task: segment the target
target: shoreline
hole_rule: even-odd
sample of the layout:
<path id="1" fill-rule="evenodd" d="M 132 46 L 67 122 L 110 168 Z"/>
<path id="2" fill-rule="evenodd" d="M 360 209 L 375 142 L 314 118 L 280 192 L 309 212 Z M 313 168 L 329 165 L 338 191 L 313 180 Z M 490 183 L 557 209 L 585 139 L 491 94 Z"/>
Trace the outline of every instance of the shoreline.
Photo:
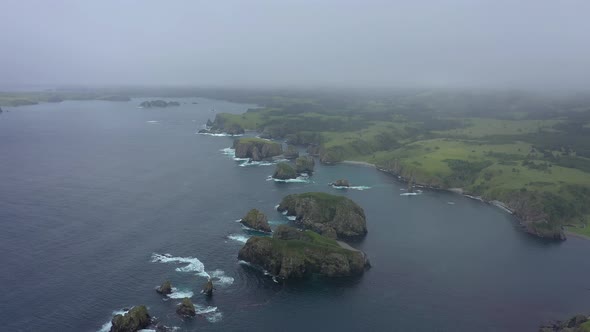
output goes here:
<path id="1" fill-rule="evenodd" d="M 564 233 L 568 236 L 570 236 L 578 238 L 583 240 L 587 240 L 590 241 L 590 236 L 585 235 L 576 233 L 568 230 L 565 230 Z"/>
<path id="2" fill-rule="evenodd" d="M 378 167 L 374 164 L 368 163 L 369 162 L 357 161 L 345 160 L 338 163 L 344 164 L 355 165 L 367 167 L 377 168 Z"/>
<path id="3" fill-rule="evenodd" d="M 497 200 L 491 200 L 489 201 L 485 200 L 480 196 L 473 196 L 468 194 L 461 188 L 436 188 L 416 183 L 415 185 L 418 187 L 435 191 L 444 191 L 448 192 L 479 201 L 485 204 L 493 206 L 512 216 L 521 226 L 525 225 L 522 219 L 516 216 L 516 211 L 512 209 L 504 202 Z M 338 163 L 367 167 L 371 167 L 393 176 L 400 182 L 407 183 L 407 182 L 403 177 L 388 170 L 382 169 L 373 164 L 367 162 L 346 160 Z M 590 236 L 575 233 L 562 228 L 567 240 L 567 236 L 571 236 L 590 241 Z M 536 234 L 525 231 L 527 233 L 534 235 Z"/>

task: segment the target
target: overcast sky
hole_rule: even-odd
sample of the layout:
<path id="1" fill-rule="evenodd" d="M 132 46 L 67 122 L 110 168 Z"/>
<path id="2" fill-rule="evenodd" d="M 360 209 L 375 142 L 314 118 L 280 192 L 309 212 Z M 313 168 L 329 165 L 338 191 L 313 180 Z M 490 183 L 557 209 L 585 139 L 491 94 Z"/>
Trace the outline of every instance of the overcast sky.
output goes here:
<path id="1" fill-rule="evenodd" d="M 504 0 L 358 1 L 330 0 L 323 1 L 251 0 L 234 1 L 212 0 L 208 1 L 142 0 L 52 1 L 0 0 L 0 85 L 41 84 L 193 85 L 270 86 L 352 86 L 542 88 L 590 88 L 590 0 Z"/>

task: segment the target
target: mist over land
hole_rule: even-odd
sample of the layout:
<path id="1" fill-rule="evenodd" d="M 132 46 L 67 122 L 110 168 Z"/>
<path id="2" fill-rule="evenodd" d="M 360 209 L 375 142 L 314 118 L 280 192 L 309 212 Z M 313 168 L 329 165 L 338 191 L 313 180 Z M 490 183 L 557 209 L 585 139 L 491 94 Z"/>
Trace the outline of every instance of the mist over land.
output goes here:
<path id="1" fill-rule="evenodd" d="M 98 1 L 8 1 L 0 3 L 0 44 L 3 50 L 0 54 L 0 84 L 4 89 L 26 86 L 55 85 L 109 85 L 243 87 L 361 87 L 401 88 L 414 87 L 586 90 L 590 82 L 590 45 L 587 41 L 589 3 L 585 1 L 357 1 L 172 1 Z"/>
<path id="2" fill-rule="evenodd" d="M 590 241 L 590 29 L 588 1 L 467 1 L 302 1 L 26 1 L 4 0 L 0 3 L 0 210 L 1 285 L 17 285 L 0 296 L 7 310 L 0 310 L 0 325 L 9 330 L 110 331 L 165 330 L 269 330 L 296 331 L 311 330 L 526 331 L 538 328 L 543 332 L 590 331 L 590 311 L 587 299 Z"/>

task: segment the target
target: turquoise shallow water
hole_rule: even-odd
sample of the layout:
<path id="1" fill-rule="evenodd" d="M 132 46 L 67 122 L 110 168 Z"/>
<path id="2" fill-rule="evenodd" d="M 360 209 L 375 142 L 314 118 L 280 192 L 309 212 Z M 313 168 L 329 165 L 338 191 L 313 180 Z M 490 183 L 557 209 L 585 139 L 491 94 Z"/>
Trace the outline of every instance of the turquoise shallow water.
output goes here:
<path id="1" fill-rule="evenodd" d="M 415 197 L 400 196 L 405 185 L 372 168 L 351 165 L 319 166 L 309 182 L 277 183 L 266 179 L 274 171 L 272 166 L 242 166 L 221 150 L 232 145 L 232 138 L 195 135 L 201 125 L 219 111 L 240 113 L 250 106 L 192 98 L 178 108 L 144 110 L 136 107 L 140 100 L 125 103 L 84 101 L 22 107 L 0 115 L 0 266 L 0 284 L 7 286 L 0 296 L 0 324 L 6 331 L 96 331 L 109 321 L 114 311 L 136 304 L 146 304 L 151 312 L 167 325 L 186 330 L 302 330 L 533 331 L 545 320 L 562 318 L 578 312 L 589 312 L 590 241 L 572 238 L 560 244 L 544 242 L 520 232 L 511 216 L 494 207 L 453 194 L 427 191 Z M 250 233 L 235 222 L 253 206 L 265 211 L 275 226 L 290 221 L 273 209 L 284 195 L 307 191 L 324 191 L 348 196 L 365 208 L 369 233 L 362 242 L 351 244 L 367 252 L 374 267 L 361 278 L 333 280 L 317 279 L 276 283 L 271 278 L 237 261 L 237 252 Z M 183 322 L 173 312 L 178 299 L 162 299 L 153 289 L 165 279 L 171 279 L 178 297 L 191 295 L 201 314 L 193 320 Z M 208 275 L 216 280 L 218 291 L 210 301 L 197 294 Z M 348 178 L 353 185 L 371 187 L 365 190 L 337 190 L 326 185 L 338 178 Z"/>

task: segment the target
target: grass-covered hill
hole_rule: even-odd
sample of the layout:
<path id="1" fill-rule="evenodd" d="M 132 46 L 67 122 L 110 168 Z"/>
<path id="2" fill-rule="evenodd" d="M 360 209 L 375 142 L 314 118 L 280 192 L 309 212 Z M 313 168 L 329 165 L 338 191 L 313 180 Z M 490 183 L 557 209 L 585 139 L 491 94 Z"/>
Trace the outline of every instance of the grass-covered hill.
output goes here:
<path id="1" fill-rule="evenodd" d="M 568 230 L 590 236 L 590 229 L 585 226 L 590 220 L 590 98 L 586 96 L 546 97 L 522 93 L 492 92 L 408 91 L 404 93 L 373 95 L 329 95 L 276 96 L 263 99 L 264 107 L 250 110 L 241 115 L 219 114 L 216 121 L 259 131 L 263 137 L 287 140 L 291 144 L 316 147 L 322 162 L 331 163 L 347 160 L 370 162 L 383 169 L 407 178 L 414 177 L 418 183 L 438 188 L 462 188 L 465 192 L 491 200 L 504 201 L 524 222 L 525 228 L 530 232 L 544 237 L 561 238 L 561 226 L 568 225 Z"/>

